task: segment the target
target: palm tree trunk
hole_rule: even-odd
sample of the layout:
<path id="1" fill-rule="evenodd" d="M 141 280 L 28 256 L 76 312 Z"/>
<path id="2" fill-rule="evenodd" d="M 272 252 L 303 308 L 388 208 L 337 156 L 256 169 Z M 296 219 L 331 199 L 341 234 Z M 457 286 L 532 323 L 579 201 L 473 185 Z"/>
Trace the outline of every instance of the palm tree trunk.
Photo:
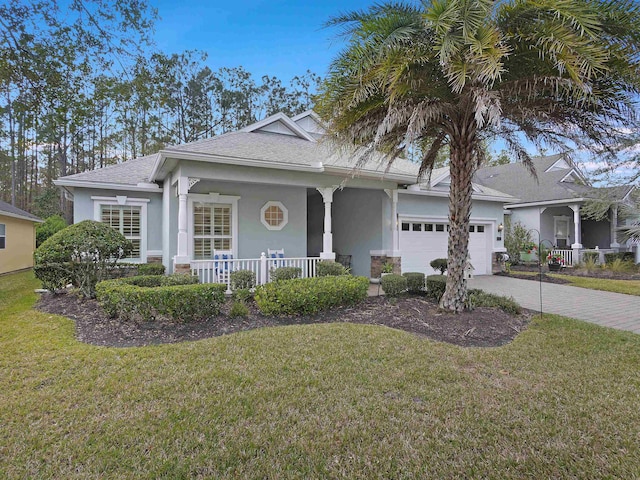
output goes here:
<path id="1" fill-rule="evenodd" d="M 464 272 L 468 257 L 469 223 L 472 200 L 472 178 L 476 169 L 475 147 L 476 133 L 474 126 L 470 123 L 456 135 L 451 137 L 450 154 L 450 192 L 448 249 L 447 278 L 446 289 L 440 301 L 440 308 L 456 312 L 461 312 L 466 308 L 467 287 Z"/>

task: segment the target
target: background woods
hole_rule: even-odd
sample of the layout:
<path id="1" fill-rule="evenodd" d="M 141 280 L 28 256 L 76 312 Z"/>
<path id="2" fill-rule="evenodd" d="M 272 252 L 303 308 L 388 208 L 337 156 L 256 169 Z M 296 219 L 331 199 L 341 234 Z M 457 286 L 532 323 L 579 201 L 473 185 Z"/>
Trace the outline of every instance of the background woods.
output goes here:
<path id="1" fill-rule="evenodd" d="M 150 37 L 156 13 L 146 2 L 133 0 L 74 2 L 63 5 L 51 0 L 31 3 L 12 1 L 0 6 L 0 198 L 43 217 L 62 212 L 67 215 L 65 202 L 52 182 L 58 177 L 101 167 L 156 152 L 167 144 L 190 142 L 240 128 L 277 111 L 296 114 L 311 108 L 311 94 L 317 87 L 320 78 L 311 71 L 286 83 L 276 77 L 264 76 L 258 80 L 241 67 L 212 70 L 205 64 L 206 54 L 196 51 L 166 53 L 153 50 Z"/>

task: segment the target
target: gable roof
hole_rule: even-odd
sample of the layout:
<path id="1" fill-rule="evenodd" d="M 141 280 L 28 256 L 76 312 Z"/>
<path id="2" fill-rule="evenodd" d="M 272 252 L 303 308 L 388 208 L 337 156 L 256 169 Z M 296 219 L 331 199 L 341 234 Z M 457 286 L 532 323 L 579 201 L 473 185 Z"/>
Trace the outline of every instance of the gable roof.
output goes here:
<path id="1" fill-rule="evenodd" d="M 588 197 L 593 195 L 595 188 L 581 181 L 575 182 L 567 181 L 569 174 L 574 173 L 578 180 L 582 180 L 582 176 L 575 168 L 551 168 L 564 156 L 562 154 L 532 158 L 538 178 L 533 177 L 525 166 L 521 162 L 482 168 L 478 170 L 474 178 L 476 182 L 487 187 L 508 193 L 520 199 L 518 203 L 525 203 L 566 200 Z"/>
<path id="2" fill-rule="evenodd" d="M 38 217 L 16 207 L 6 202 L 0 200 L 0 216 L 6 216 L 26 220 L 32 221 L 37 223 L 41 223 L 44 221 Z"/>
<path id="3" fill-rule="evenodd" d="M 319 141 L 324 131 L 319 116 L 310 110 L 291 118 L 279 113 L 234 132 L 183 144 L 169 146 L 154 155 L 136 158 L 116 165 L 64 177 L 55 181 L 56 185 L 67 187 L 87 187 L 129 190 L 161 191 L 157 183 L 165 178 L 180 159 L 207 162 L 289 170 L 298 170 L 339 175 L 346 177 L 351 175 L 396 181 L 401 184 L 416 184 L 419 165 L 406 159 L 397 158 L 389 168 L 383 156 L 374 156 L 355 171 L 353 155 L 334 146 L 326 137 Z M 474 184 L 474 191 L 480 195 L 496 197 L 510 197 L 489 186 L 481 187 Z M 443 181 L 448 175 L 448 168 L 433 170 L 431 187 L 435 187 L 434 180 Z M 445 181 L 438 191 L 448 187 Z"/>

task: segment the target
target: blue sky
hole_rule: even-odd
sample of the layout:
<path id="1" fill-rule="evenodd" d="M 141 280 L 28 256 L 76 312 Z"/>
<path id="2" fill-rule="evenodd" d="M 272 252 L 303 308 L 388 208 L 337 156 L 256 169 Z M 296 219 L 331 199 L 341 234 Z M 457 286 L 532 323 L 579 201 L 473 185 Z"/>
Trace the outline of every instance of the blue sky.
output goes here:
<path id="1" fill-rule="evenodd" d="M 157 8 L 160 18 L 156 25 L 156 48 L 167 53 L 176 53 L 193 48 L 208 53 L 208 65 L 213 68 L 242 66 L 257 79 L 266 74 L 276 76 L 285 82 L 310 70 L 322 76 L 326 73 L 329 63 L 340 49 L 340 41 L 336 36 L 338 30 L 323 28 L 324 23 L 332 16 L 345 12 L 365 8 L 373 4 L 374 0 L 263 0 L 193 1 L 151 0 L 151 4 Z"/>

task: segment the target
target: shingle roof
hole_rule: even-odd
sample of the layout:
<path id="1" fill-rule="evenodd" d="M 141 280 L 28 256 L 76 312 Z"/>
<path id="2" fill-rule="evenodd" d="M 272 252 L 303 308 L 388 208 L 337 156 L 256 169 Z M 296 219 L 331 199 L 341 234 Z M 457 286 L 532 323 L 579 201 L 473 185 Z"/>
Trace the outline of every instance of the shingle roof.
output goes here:
<path id="1" fill-rule="evenodd" d="M 534 178 L 523 164 L 515 163 L 483 168 L 477 171 L 474 181 L 489 188 L 508 193 L 518 198 L 520 203 L 537 202 L 578 198 L 593 195 L 594 187 L 575 182 L 560 182 L 572 169 L 564 169 L 545 171 L 559 159 L 561 155 L 550 156 L 533 158 L 533 162 L 536 169 L 538 180 Z"/>
<path id="2" fill-rule="evenodd" d="M 126 185 L 136 185 L 139 183 L 148 182 L 157 154 L 134 158 L 122 163 L 63 177 L 66 180 L 72 180 L 94 182 L 123 184 Z"/>
<path id="3" fill-rule="evenodd" d="M 12 217 L 21 218 L 37 222 L 43 222 L 40 218 L 30 213 L 20 209 L 10 204 L 0 200 L 0 215 L 7 214 Z"/>

